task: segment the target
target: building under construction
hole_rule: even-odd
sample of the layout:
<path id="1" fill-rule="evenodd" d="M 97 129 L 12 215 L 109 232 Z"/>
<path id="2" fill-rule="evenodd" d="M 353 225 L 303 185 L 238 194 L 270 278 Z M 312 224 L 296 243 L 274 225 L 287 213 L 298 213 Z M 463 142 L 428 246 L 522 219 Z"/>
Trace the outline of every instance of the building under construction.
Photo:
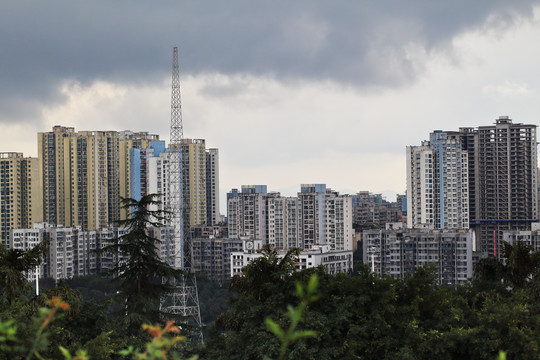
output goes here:
<path id="1" fill-rule="evenodd" d="M 537 138 L 536 125 L 514 124 L 506 115 L 498 118 L 494 125 L 478 127 L 474 132 L 474 149 L 469 150 L 469 157 L 474 156 L 474 177 L 468 181 L 472 194 L 470 203 L 471 225 L 475 229 L 478 240 L 479 250 L 487 252 L 492 256 L 500 257 L 500 244 L 502 240 L 502 232 L 509 230 L 530 230 L 530 223 L 538 218 Z M 464 141 L 469 137 L 463 136 Z"/>
<path id="2" fill-rule="evenodd" d="M 407 148 L 408 160 L 408 226 L 413 228 L 424 227 L 439 229 L 449 229 L 470 227 L 475 231 L 476 241 L 475 250 L 485 252 L 491 256 L 499 257 L 504 231 L 517 230 L 530 230 L 531 223 L 538 217 L 537 125 L 515 124 L 505 115 L 497 118 L 495 124 L 488 126 L 461 128 L 457 131 L 436 131 L 420 146 L 411 146 Z M 469 221 L 453 221 L 452 216 L 462 219 Z"/>

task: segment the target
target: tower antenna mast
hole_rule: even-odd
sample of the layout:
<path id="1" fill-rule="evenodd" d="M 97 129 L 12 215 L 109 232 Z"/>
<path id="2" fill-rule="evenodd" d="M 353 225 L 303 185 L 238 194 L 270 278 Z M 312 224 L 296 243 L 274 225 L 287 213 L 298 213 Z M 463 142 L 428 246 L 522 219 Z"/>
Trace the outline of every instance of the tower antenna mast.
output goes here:
<path id="1" fill-rule="evenodd" d="M 175 282 L 174 290 L 164 302 L 165 310 L 171 313 L 180 315 L 189 324 L 188 328 L 192 329 L 191 341 L 203 342 L 202 328 L 196 278 L 192 271 L 191 256 L 191 245 L 189 209 L 189 198 L 185 198 L 185 188 L 182 175 L 185 163 L 182 158 L 182 151 L 183 129 L 181 99 L 178 54 L 178 48 L 174 46 L 173 53 L 171 108 L 170 141 L 169 145 L 170 153 L 169 159 L 168 184 L 169 198 L 167 202 L 167 209 L 170 215 L 170 224 L 174 229 L 174 258 L 173 263 L 175 268 L 184 270 L 184 275 Z"/>

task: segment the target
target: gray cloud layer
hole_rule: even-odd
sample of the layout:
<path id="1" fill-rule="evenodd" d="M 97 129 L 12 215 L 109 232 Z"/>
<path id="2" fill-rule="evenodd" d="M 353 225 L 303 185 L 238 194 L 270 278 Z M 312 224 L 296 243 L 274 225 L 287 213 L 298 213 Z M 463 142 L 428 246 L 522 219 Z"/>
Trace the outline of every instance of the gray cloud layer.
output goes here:
<path id="1" fill-rule="evenodd" d="M 482 1 L 466 2 L 425 0 L 421 1 L 246 1 L 84 1 L 5 1 L 0 4 L 0 122 L 18 121 L 36 116 L 41 104 L 62 101 L 58 84 L 67 79 L 74 79 L 85 84 L 97 79 L 136 83 L 161 79 L 169 70 L 172 45 L 180 45 L 183 75 L 205 72 L 264 74 L 293 80 L 310 79 L 328 79 L 359 88 L 398 86 L 414 81 L 422 69 L 418 61 L 408 55 L 408 46 L 416 44 L 428 52 L 447 49 L 453 36 L 472 28 L 510 26 L 516 21 L 532 17 L 532 1 Z"/>

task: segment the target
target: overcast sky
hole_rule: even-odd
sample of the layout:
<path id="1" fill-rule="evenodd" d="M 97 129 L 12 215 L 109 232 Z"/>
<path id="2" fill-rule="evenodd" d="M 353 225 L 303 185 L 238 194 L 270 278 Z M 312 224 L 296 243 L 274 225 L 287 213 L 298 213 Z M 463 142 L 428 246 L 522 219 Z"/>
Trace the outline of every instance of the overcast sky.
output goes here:
<path id="1" fill-rule="evenodd" d="M 266 184 L 270 190 L 293 196 L 303 183 L 326 183 L 328 187 L 346 193 L 367 190 L 389 194 L 405 191 L 405 145 L 419 145 L 434 129 L 455 130 L 463 126 L 490 125 L 500 115 L 509 115 L 515 122 L 540 124 L 540 2 L 536 1 L 255 1 L 87 1 L 21 1 L 0 1 L 0 151 L 19 151 L 28 156 L 37 156 L 37 131 L 51 131 L 53 125 L 73 126 L 78 130 L 120 130 L 149 131 L 169 141 L 172 46 L 179 46 L 184 133 L 186 138 L 206 138 L 207 146 L 219 148 L 222 201 L 228 190 L 246 184 Z"/>

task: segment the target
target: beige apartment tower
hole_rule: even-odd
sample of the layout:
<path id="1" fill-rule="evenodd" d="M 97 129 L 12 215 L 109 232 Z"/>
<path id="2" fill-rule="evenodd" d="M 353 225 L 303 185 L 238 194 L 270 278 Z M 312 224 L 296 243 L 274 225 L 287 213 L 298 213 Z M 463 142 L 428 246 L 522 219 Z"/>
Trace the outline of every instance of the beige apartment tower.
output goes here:
<path id="1" fill-rule="evenodd" d="M 120 186 L 119 137 L 116 131 L 88 131 L 76 132 L 70 127 L 55 126 L 52 132 L 38 133 L 38 152 L 40 181 L 43 193 L 43 221 L 56 225 L 63 225 L 68 227 L 80 225 L 83 230 L 93 230 L 105 227 L 120 218 Z"/>
<path id="2" fill-rule="evenodd" d="M 184 202 L 185 206 L 189 206 L 189 221 L 190 227 L 207 223 L 207 208 L 206 204 L 207 200 L 206 173 L 206 151 L 204 139 L 182 139 L 183 175 Z"/>
<path id="3" fill-rule="evenodd" d="M 10 230 L 20 228 L 30 228 L 34 222 L 38 222 L 42 221 L 41 195 L 39 181 L 38 158 L 23 157 L 23 153 L 11 152 L 2 152 L 0 155 L 0 225 L 1 243 L 6 247 L 9 243 Z"/>

